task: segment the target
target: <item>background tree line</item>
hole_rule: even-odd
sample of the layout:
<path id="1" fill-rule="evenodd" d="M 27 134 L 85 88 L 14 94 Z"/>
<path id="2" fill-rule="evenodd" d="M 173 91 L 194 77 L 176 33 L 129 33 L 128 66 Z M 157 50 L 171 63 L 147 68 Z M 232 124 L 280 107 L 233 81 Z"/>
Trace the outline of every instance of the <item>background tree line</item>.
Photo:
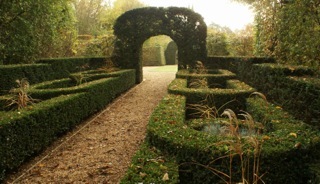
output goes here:
<path id="1" fill-rule="evenodd" d="M 49 1 L 33 0 L 0 0 L 0 63 L 6 64 L 23 63 L 31 63 L 39 58 L 99 55 L 111 55 L 114 38 L 112 32 L 113 23 L 119 15 L 131 9 L 146 6 L 138 0 L 117 0 L 113 2 L 101 0 L 53 0 Z M 275 57 L 280 63 L 300 64 L 319 68 L 320 50 L 320 1 L 312 0 L 235 0 L 252 5 L 256 14 L 254 25 L 249 25 L 245 29 L 234 32 L 227 28 L 214 24 L 208 26 L 207 48 L 209 55 L 250 56 L 266 56 Z"/>
<path id="2" fill-rule="evenodd" d="M 236 0 L 250 4 L 254 9 L 256 14 L 255 21 L 255 54 L 259 56 L 268 56 L 275 57 L 279 62 L 283 63 L 303 65 L 309 66 L 315 68 L 320 68 L 319 60 L 320 60 L 320 0 Z"/>
<path id="3" fill-rule="evenodd" d="M 124 12 L 131 9 L 144 6 L 139 0 L 116 0 L 112 5 L 110 1 L 96 0 L 52 0 L 48 1 L 38 0 L 0 0 L 0 63 L 4 64 L 31 63 L 40 58 L 57 57 L 65 57 L 81 55 L 85 52 L 90 52 L 87 54 L 95 54 L 103 49 L 95 47 L 107 47 L 112 43 L 104 43 L 104 41 L 112 42 L 112 37 L 108 36 L 101 36 L 112 32 L 112 26 L 115 19 Z M 91 35 L 103 38 L 100 42 L 96 40 L 91 43 L 85 43 L 84 45 L 82 40 L 87 40 Z M 82 51 L 80 46 L 89 46 L 89 51 Z M 100 43 L 103 43 L 106 45 L 96 46 Z M 88 35 L 83 36 L 78 39 L 78 35 Z"/>

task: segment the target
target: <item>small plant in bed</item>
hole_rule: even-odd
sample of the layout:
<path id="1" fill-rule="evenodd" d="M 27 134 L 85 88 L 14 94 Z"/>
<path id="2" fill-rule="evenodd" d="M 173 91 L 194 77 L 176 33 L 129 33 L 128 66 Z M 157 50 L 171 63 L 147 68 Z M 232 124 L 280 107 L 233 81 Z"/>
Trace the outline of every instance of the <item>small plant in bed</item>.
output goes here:
<path id="1" fill-rule="evenodd" d="M 107 73 L 116 71 L 121 70 L 115 66 L 111 59 L 108 58 L 105 62 L 105 65 L 99 68 L 98 70 L 100 71 L 107 72 Z"/>
<path id="2" fill-rule="evenodd" d="M 7 107 L 7 108 L 12 109 L 22 109 L 27 107 L 27 106 L 32 104 L 38 100 L 33 99 L 28 93 L 28 90 L 30 85 L 27 79 L 24 78 L 20 80 L 18 79 L 16 80 L 17 86 L 17 87 L 10 90 L 10 96 L 8 100 Z"/>

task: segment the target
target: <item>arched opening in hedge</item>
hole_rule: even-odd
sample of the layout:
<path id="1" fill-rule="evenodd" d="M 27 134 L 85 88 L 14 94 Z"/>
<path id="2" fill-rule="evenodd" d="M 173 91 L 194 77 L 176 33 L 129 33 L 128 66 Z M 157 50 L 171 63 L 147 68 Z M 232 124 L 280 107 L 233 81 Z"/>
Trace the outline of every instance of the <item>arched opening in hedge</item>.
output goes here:
<path id="1" fill-rule="evenodd" d="M 165 35 L 157 35 L 159 36 L 155 36 L 151 37 L 148 39 L 143 43 L 142 54 L 142 61 L 143 67 L 146 66 L 162 66 L 167 65 L 167 61 L 165 56 L 165 52 L 169 43 L 173 40 L 169 37 Z"/>
<path id="2" fill-rule="evenodd" d="M 117 39 L 116 41 L 112 59 L 115 65 L 121 68 L 131 68 L 136 69 L 137 78 L 136 82 L 139 83 L 142 81 L 142 68 L 141 55 L 143 43 L 151 37 L 159 35 L 167 35 L 177 44 L 178 50 L 178 68 L 180 69 L 189 67 L 192 68 L 195 66 L 195 61 L 200 60 L 204 60 L 206 57 L 206 45 L 207 27 L 202 16 L 189 9 L 185 8 L 171 7 L 167 8 L 148 7 L 144 8 L 139 8 L 128 11 L 121 15 L 116 21 L 114 27 L 114 33 Z"/>

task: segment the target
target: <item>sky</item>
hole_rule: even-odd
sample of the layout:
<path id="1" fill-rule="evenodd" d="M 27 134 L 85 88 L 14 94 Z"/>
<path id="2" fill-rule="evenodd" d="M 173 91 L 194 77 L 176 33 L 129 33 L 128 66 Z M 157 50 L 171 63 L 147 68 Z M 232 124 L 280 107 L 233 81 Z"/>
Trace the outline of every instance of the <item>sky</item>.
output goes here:
<path id="1" fill-rule="evenodd" d="M 165 7 L 171 6 L 184 7 L 193 7 L 194 11 L 202 15 L 207 25 L 213 23 L 228 27 L 233 31 L 241 29 L 245 27 L 248 23 L 253 23 L 254 19 L 254 14 L 252 10 L 247 5 L 239 3 L 229 0 L 139 0 L 142 2 L 150 6 Z"/>

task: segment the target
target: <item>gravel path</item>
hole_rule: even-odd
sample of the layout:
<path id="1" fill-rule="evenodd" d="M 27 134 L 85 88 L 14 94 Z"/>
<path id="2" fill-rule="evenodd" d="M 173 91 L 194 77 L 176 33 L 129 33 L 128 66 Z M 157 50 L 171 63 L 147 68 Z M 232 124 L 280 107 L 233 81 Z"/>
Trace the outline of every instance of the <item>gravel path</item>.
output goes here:
<path id="1" fill-rule="evenodd" d="M 167 92 L 167 85 L 175 78 L 176 66 L 166 66 L 164 67 L 144 67 L 144 81 L 127 92 L 118 98 L 99 114 L 83 123 L 73 131 L 55 142 L 53 145 L 37 157 L 24 165 L 15 173 L 9 176 L 6 183 L 100 183 L 117 184 L 125 173 L 130 163 L 132 157 L 145 137 L 147 123 L 150 116 L 157 104 Z"/>

